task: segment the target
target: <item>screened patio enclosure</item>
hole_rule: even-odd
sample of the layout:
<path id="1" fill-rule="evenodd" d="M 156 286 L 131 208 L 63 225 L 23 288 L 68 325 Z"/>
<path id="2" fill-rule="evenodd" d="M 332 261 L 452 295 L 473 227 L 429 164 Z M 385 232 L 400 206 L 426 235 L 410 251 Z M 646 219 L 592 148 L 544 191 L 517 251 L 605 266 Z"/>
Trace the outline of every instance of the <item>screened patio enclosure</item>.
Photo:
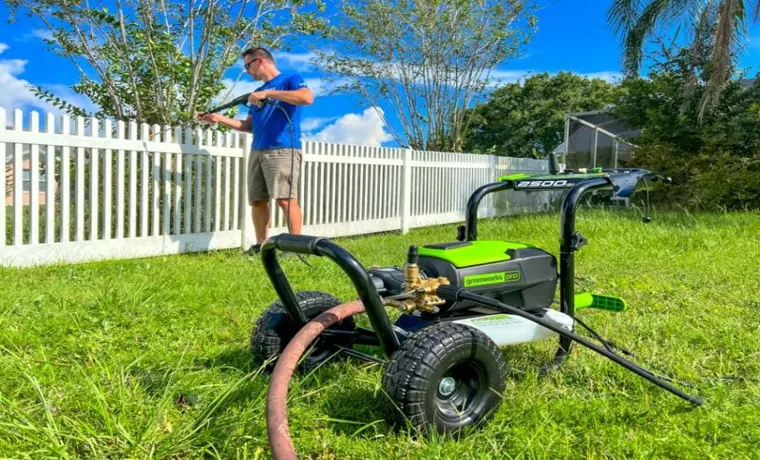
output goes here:
<path id="1" fill-rule="evenodd" d="M 640 135 L 640 130 L 632 128 L 624 121 L 614 116 L 609 107 L 604 109 L 580 113 L 571 113 L 566 115 L 565 124 L 564 141 L 552 152 L 557 154 L 566 169 L 593 168 L 597 167 L 608 168 L 627 167 L 632 160 L 634 144 L 630 141 Z"/>

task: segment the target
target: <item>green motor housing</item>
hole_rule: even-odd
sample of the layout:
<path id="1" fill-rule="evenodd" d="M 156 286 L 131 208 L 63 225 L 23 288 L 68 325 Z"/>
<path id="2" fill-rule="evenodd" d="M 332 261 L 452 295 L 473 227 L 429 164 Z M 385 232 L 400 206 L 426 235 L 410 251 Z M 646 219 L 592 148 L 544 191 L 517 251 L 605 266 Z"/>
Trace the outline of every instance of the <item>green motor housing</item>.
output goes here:
<path id="1" fill-rule="evenodd" d="M 556 258 L 551 254 L 532 245 L 520 243 L 499 241 L 458 241 L 449 243 L 426 245 L 419 249 L 419 267 L 429 277 L 446 277 L 453 286 L 461 287 L 473 292 L 497 299 L 504 303 L 526 310 L 539 310 L 550 306 L 554 300 L 558 277 Z M 441 310 L 466 307 L 466 305 L 447 305 Z"/>

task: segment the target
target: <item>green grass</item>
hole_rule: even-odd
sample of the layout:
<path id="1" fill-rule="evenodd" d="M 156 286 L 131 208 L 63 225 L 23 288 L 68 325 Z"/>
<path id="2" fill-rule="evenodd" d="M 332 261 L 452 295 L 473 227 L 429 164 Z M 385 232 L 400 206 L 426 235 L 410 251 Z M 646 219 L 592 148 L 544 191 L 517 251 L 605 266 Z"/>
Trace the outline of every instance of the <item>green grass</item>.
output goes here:
<path id="1" fill-rule="evenodd" d="M 694 391 L 705 398 L 704 407 L 696 408 L 588 350 L 577 348 L 561 370 L 543 379 L 532 373 L 510 375 L 502 406 L 488 425 L 463 439 L 417 439 L 385 423 L 388 402 L 380 387 L 381 367 L 354 361 L 329 364 L 308 375 L 295 378 L 290 391 L 289 420 L 297 452 L 305 458 L 756 458 L 760 434 L 760 354 L 757 341 L 760 332 L 760 214 L 712 214 L 658 213 L 651 225 L 643 225 L 637 215 L 627 211 L 582 210 L 577 225 L 591 242 L 577 254 L 577 289 L 624 297 L 629 307 L 623 314 L 584 310 L 581 315 L 601 333 L 634 350 L 641 358 L 696 384 Z M 250 363 L 247 340 L 255 320 L 276 296 L 258 260 L 242 258 L 237 250 L 212 253 L 28 269 L 2 269 L 0 299 L 0 457 L 173 457 L 270 458 L 264 414 L 268 378 Z M 454 225 L 414 230 L 408 235 L 389 234 L 336 240 L 368 266 L 402 264 L 407 245 L 454 240 Z M 480 227 L 481 239 L 505 239 L 534 243 L 558 254 L 558 216 L 554 213 L 484 221 Z M 346 276 L 327 259 L 310 258 L 313 269 L 292 258 L 282 262 L 296 290 L 323 289 L 345 300 L 356 297 Z M 554 341 L 505 349 L 505 356 L 514 366 L 542 364 L 550 357 Z"/>

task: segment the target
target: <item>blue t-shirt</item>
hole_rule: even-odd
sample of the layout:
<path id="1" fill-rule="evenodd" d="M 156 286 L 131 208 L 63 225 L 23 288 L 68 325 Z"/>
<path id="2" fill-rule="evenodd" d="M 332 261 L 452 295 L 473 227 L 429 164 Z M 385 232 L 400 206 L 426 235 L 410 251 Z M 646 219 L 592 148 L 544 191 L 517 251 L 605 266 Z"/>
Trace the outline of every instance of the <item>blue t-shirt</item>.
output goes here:
<path id="1" fill-rule="evenodd" d="M 249 114 L 252 118 L 252 129 L 254 138 L 252 145 L 253 150 L 281 148 L 292 148 L 301 149 L 301 106 L 291 104 L 281 101 L 272 99 L 273 104 L 269 104 L 260 109 L 254 106 L 249 109 Z M 296 74 L 292 75 L 280 74 L 255 90 L 260 91 L 269 89 L 276 90 L 295 90 L 308 87 L 302 77 Z M 286 111 L 292 125 L 294 141 L 291 146 L 291 129 L 288 123 L 288 119 L 280 108 L 274 106 L 275 103 Z"/>

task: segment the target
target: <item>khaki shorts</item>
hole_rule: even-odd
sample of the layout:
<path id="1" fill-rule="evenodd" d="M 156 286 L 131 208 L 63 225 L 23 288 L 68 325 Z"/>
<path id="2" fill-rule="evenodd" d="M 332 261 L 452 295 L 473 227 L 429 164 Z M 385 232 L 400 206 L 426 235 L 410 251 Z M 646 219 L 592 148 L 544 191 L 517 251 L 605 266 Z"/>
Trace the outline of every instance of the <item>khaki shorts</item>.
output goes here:
<path id="1" fill-rule="evenodd" d="M 300 149 L 295 149 L 295 156 L 290 148 L 282 149 L 252 150 L 248 163 L 248 198 L 251 205 L 255 201 L 267 201 L 271 199 L 282 199 L 287 198 L 290 191 L 290 198 L 297 198 L 302 155 Z M 291 160 L 293 161 L 292 166 L 292 178 L 291 175 Z"/>

